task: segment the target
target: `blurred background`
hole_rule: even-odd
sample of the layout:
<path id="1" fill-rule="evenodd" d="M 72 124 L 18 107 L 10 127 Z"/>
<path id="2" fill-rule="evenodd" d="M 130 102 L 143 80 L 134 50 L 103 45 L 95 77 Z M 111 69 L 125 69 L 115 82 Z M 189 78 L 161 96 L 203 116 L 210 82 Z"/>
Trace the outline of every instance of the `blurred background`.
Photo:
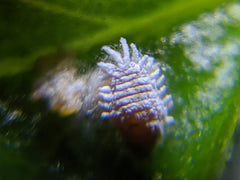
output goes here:
<path id="1" fill-rule="evenodd" d="M 240 153 L 239 139 L 240 131 L 239 119 L 240 97 L 239 71 L 240 57 L 240 2 L 232 0 L 173 0 L 169 1 L 149 0 L 114 0 L 110 1 L 102 0 L 71 0 L 67 1 L 59 0 L 0 0 L 0 176 L 0 180 L 30 179 L 83 180 L 96 179 L 151 179 L 155 180 L 204 179 L 235 180 L 239 179 Z M 101 120 L 101 110 L 97 108 L 98 98 L 97 94 L 99 86 L 105 82 L 97 79 L 101 74 L 96 65 L 99 61 L 106 61 L 106 54 L 100 50 L 104 44 L 120 51 L 119 38 L 124 36 L 129 43 L 135 43 L 142 54 L 154 56 L 166 78 L 167 93 L 173 96 L 174 106 L 169 113 L 175 120 L 175 124 L 165 127 L 165 136 L 158 139 L 153 149 L 141 149 L 147 142 L 136 148 L 124 140 L 115 126 L 108 120 Z"/>

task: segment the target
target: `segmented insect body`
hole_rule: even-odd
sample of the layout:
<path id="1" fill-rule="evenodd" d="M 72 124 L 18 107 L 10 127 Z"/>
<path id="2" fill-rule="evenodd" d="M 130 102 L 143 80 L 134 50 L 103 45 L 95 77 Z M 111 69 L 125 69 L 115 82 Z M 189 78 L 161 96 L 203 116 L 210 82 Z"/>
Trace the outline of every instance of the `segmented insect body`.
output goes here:
<path id="1" fill-rule="evenodd" d="M 141 55 L 135 44 L 131 43 L 131 54 L 126 39 L 122 38 L 120 40 L 122 48 L 122 53 L 114 50 L 107 46 L 103 46 L 103 50 L 110 55 L 110 56 L 116 63 L 99 62 L 98 66 L 110 77 L 110 81 L 108 85 L 99 88 L 99 95 L 101 100 L 98 104 L 106 111 L 102 113 L 102 118 L 107 118 L 113 121 L 113 122 L 120 131 L 123 137 L 132 144 L 148 149 L 152 147 L 159 135 L 163 133 L 163 126 L 164 122 L 171 123 L 173 122 L 173 118 L 168 115 L 168 108 L 173 104 L 171 95 L 165 95 L 167 88 L 163 84 L 166 76 L 161 75 L 159 64 L 154 62 L 154 58 L 147 55 Z"/>

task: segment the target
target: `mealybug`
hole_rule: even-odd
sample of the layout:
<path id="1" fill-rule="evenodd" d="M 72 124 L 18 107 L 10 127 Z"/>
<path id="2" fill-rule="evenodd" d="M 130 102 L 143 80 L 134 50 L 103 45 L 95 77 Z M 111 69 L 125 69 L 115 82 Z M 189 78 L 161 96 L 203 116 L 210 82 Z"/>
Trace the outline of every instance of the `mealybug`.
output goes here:
<path id="1" fill-rule="evenodd" d="M 108 46 L 103 46 L 102 49 L 110 56 L 109 58 L 116 62 L 113 63 L 109 62 L 99 62 L 98 65 L 107 75 L 110 79 L 109 83 L 99 88 L 99 95 L 100 99 L 99 104 L 104 110 L 102 114 L 102 118 L 107 118 L 111 120 L 118 129 L 125 140 L 135 148 L 141 147 L 145 150 L 151 149 L 155 143 L 157 138 L 163 133 L 163 128 L 164 122 L 171 123 L 174 121 L 172 117 L 168 116 L 168 109 L 173 105 L 172 96 L 166 94 L 167 87 L 163 85 L 165 78 L 159 67 L 159 63 L 155 63 L 155 59 L 147 55 L 142 55 L 138 50 L 135 44 L 131 43 L 131 52 L 129 49 L 126 39 L 122 38 L 120 40 L 122 48 L 122 53 L 112 49 Z"/>

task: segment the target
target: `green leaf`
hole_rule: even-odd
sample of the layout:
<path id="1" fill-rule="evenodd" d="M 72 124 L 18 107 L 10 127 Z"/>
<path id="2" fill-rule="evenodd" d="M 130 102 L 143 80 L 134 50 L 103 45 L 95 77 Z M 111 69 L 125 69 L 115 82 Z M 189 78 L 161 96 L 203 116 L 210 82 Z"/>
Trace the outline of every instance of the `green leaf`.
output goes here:
<path id="1" fill-rule="evenodd" d="M 238 36 L 240 29 L 239 23 L 240 17 L 238 12 L 240 8 L 239 4 L 234 4 L 221 8 L 212 13 L 205 13 L 199 19 L 186 24 L 181 27 L 179 31 L 172 35 L 170 39 L 171 43 L 181 45 L 171 49 L 172 54 L 167 61 L 171 67 L 169 74 L 171 77 L 168 88 L 172 91 L 176 103 L 173 112 L 176 121 L 175 125 L 169 128 L 172 135 L 167 138 L 161 148 L 157 150 L 155 155 L 159 168 L 159 173 L 163 179 L 215 179 L 220 176 L 225 164 L 231 153 L 231 148 L 232 144 L 231 139 L 235 129 L 236 123 L 239 117 L 239 60 L 240 40 Z"/>
<path id="2" fill-rule="evenodd" d="M 213 8 L 226 1 L 222 0 L 206 1 L 201 0 L 189 1 L 186 0 L 165 2 L 154 0 L 150 2 L 146 0 L 140 2 L 135 0 L 125 2 L 117 0 L 108 2 L 98 1 L 92 2 L 88 0 L 74 1 L 62 1 L 52 2 L 46 1 L 21 0 L 13 1 L 3 0 L 1 3 L 1 25 L 0 36 L 1 40 L 0 47 L 0 75 L 13 74 L 24 71 L 30 68 L 35 60 L 40 56 L 55 51 L 58 47 L 63 46 L 75 52 L 78 52 L 79 58 L 92 61 L 102 45 L 118 39 L 122 36 L 129 38 L 141 46 L 150 39 L 158 39 L 163 36 L 169 35 L 173 28 L 180 24 L 196 17 L 200 13 Z"/>
<path id="3" fill-rule="evenodd" d="M 36 177 L 40 178 L 59 179 L 77 178 L 86 179 L 125 179 L 129 178 L 138 179 L 169 179 L 173 180 L 182 179 L 216 179 L 221 176 L 226 161 L 231 154 L 232 138 L 239 115 L 240 87 L 239 83 L 240 29 L 240 3 L 229 4 L 223 0 L 196 0 L 192 1 L 182 0 L 163 1 L 155 0 L 130 0 L 126 1 L 120 0 L 107 1 L 73 0 L 68 1 L 56 0 L 1 0 L 0 5 L 0 115 L 1 128 L 0 163 L 5 165 L 0 167 L 0 178 L 4 179 L 12 172 L 8 179 L 16 179 L 14 173 L 20 176 L 28 178 Z M 60 47 L 76 54 L 80 62 L 95 67 L 97 59 L 101 58 L 100 48 L 104 45 L 117 44 L 120 37 L 126 37 L 129 43 L 134 42 L 142 51 L 155 56 L 165 70 L 168 93 L 172 94 L 175 105 L 170 113 L 175 119 L 175 123 L 166 128 L 165 137 L 156 147 L 148 159 L 136 156 L 125 147 L 124 142 L 116 136 L 114 127 L 106 122 L 92 121 L 88 119 L 79 119 L 73 115 L 61 117 L 56 113 L 52 113 L 44 102 L 36 103 L 31 101 L 32 90 L 37 69 L 38 62 L 44 64 L 42 56 L 56 52 Z M 53 60 L 52 64 L 56 63 L 61 60 L 62 55 L 57 54 L 44 59 Z M 21 171 L 28 169 L 28 174 L 24 176 Z M 84 72 L 84 68 L 80 66 L 80 71 Z M 17 111 L 20 116 L 14 116 Z"/>

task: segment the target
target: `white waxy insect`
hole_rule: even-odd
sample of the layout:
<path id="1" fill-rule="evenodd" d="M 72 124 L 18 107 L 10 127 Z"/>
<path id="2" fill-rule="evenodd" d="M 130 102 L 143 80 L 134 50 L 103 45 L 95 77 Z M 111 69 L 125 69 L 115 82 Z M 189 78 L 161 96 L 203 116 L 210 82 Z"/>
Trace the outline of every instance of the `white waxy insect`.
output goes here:
<path id="1" fill-rule="evenodd" d="M 165 76 L 162 74 L 158 63 L 156 63 L 154 58 L 147 55 L 142 55 L 138 50 L 135 44 L 130 44 L 131 52 L 125 38 L 121 38 L 120 41 L 122 48 L 122 53 L 114 50 L 107 46 L 103 46 L 102 50 L 104 50 L 115 62 L 111 63 L 107 62 L 101 62 L 97 64 L 109 77 L 109 83 L 105 86 L 99 88 L 99 94 L 100 100 L 99 105 L 105 110 L 102 114 L 102 118 L 110 119 L 120 130 L 124 137 L 127 137 L 129 141 L 137 141 L 135 140 L 141 138 L 142 134 L 149 136 L 148 141 L 154 139 L 157 131 L 160 135 L 163 133 L 163 123 L 172 124 L 175 120 L 170 116 L 168 116 L 168 109 L 173 105 L 172 96 L 166 94 L 167 89 L 164 85 Z M 149 132 L 151 132 L 153 135 L 149 135 Z M 129 137 L 131 136 L 137 136 L 135 137 Z M 141 143 L 147 143 L 146 141 Z"/>

